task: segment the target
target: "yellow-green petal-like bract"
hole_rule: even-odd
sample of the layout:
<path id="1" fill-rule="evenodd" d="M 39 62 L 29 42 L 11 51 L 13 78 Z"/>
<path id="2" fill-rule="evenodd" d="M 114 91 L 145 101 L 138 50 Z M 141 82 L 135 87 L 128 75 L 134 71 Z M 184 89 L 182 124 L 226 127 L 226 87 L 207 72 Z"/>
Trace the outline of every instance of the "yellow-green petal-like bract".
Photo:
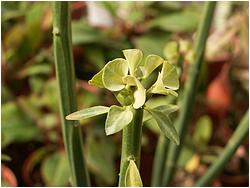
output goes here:
<path id="1" fill-rule="evenodd" d="M 117 91 L 122 90 L 125 86 L 125 84 L 123 82 L 122 78 L 128 74 L 128 64 L 126 60 L 122 58 L 117 58 L 107 63 L 104 68 L 102 76 L 102 79 L 104 87 L 112 91 Z"/>
<path id="2" fill-rule="evenodd" d="M 145 61 L 144 68 L 143 78 L 147 78 L 156 68 L 162 64 L 164 60 L 159 56 L 155 55 L 148 55 Z"/>
<path id="3" fill-rule="evenodd" d="M 105 69 L 102 69 L 102 70 L 98 72 L 98 73 L 94 75 L 92 79 L 87 82 L 91 85 L 92 85 L 96 86 L 100 88 L 103 88 L 104 87 L 102 79 L 103 71 Z"/>
<path id="4" fill-rule="evenodd" d="M 176 97 L 178 96 L 178 93 L 177 93 L 171 89 L 169 89 L 165 88 L 164 84 L 162 80 L 162 75 L 163 74 L 159 73 L 157 80 L 151 88 L 149 89 L 150 93 L 156 94 L 167 95 L 171 94 L 172 95 Z"/>
<path id="5" fill-rule="evenodd" d="M 87 108 L 70 114 L 67 116 L 66 117 L 67 120 L 80 120 L 92 117 L 106 113 L 108 113 L 109 109 L 109 107 L 103 106 L 95 106 L 93 107 Z"/>
<path id="6" fill-rule="evenodd" d="M 123 50 L 123 53 L 125 57 L 128 62 L 129 69 L 130 73 L 130 75 L 134 75 L 135 72 L 137 68 L 140 64 L 141 61 L 143 57 L 143 54 L 141 50 L 137 49 L 126 49 L 128 50 Z"/>
<path id="7" fill-rule="evenodd" d="M 126 171 L 125 176 L 125 186 L 128 187 L 141 187 L 143 186 L 142 181 L 140 176 L 139 171 L 134 160 L 129 160 L 129 164 Z"/>
<path id="8" fill-rule="evenodd" d="M 171 64 L 166 61 L 164 61 L 161 73 L 162 77 L 162 79 L 164 86 L 168 88 L 173 90 L 177 90 L 179 87 L 179 81 L 177 71 L 174 65 Z"/>
<path id="9" fill-rule="evenodd" d="M 106 135 L 110 135 L 115 133 L 121 130 L 132 121 L 133 117 L 133 115 L 132 111 L 131 111 L 129 106 L 125 107 L 121 107 L 114 105 L 112 106 L 111 106 L 109 111 L 107 117 L 105 124 L 105 129 Z"/>

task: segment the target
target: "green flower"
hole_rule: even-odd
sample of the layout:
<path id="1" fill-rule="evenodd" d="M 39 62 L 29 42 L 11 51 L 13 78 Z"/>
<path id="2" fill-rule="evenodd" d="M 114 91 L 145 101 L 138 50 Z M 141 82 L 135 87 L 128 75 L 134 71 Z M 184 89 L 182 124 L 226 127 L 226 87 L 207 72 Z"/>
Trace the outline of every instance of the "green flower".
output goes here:
<path id="1" fill-rule="evenodd" d="M 162 58 L 156 55 L 148 55 L 143 62 L 143 54 L 141 50 L 137 49 L 128 49 L 123 51 L 125 58 L 117 58 L 107 63 L 102 70 L 99 71 L 88 83 L 100 88 L 105 88 L 113 92 L 122 107 L 116 106 L 114 105 L 110 107 L 99 106 L 86 109 L 73 113 L 65 118 L 69 120 L 78 120 L 106 113 L 108 113 L 105 125 L 105 131 L 108 136 L 121 130 L 131 122 L 133 118 L 133 111 L 136 109 L 143 108 L 148 111 L 151 116 L 157 121 L 159 128 L 163 131 L 165 135 L 177 144 L 179 143 L 179 139 L 177 133 L 168 116 L 171 110 L 167 113 L 163 113 L 155 109 L 144 108 L 146 100 L 150 100 L 150 97 L 146 98 L 147 95 L 151 96 L 154 94 L 179 96 L 175 91 L 179 88 L 179 83 L 177 71 L 174 65 L 171 64 Z M 158 77 L 155 83 L 147 90 L 144 87 L 141 81 L 147 79 L 151 73 L 153 73 L 161 64 L 162 66 L 161 70 L 158 74 Z M 166 106 L 165 109 L 170 107 Z"/>

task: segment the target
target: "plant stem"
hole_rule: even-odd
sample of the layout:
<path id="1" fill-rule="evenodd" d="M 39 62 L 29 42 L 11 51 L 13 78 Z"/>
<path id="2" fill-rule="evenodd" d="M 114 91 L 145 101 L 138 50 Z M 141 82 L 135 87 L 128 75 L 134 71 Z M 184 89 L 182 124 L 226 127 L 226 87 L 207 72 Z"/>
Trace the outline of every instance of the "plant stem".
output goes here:
<path id="1" fill-rule="evenodd" d="M 156 187 L 161 186 L 162 177 L 164 170 L 164 166 L 167 153 L 167 150 L 169 145 L 169 141 L 165 136 L 161 134 L 159 138 L 158 138 L 156 150 L 154 157 L 153 166 L 152 177 L 151 181 L 151 185 L 152 187 Z"/>
<path id="2" fill-rule="evenodd" d="M 195 185 L 196 186 L 209 186 L 209 185 L 214 178 L 223 170 L 223 168 L 227 163 L 241 143 L 245 138 L 248 134 L 249 114 L 249 112 L 247 111 L 242 119 L 240 123 L 236 129 L 233 135 L 230 139 L 222 154 L 221 154 L 209 168 L 206 172 L 198 181 Z"/>
<path id="3" fill-rule="evenodd" d="M 68 2 L 58 2 L 53 2 L 53 35 L 54 53 L 56 69 L 56 73 L 59 92 L 60 115 L 61 117 L 62 127 L 64 142 L 71 172 L 71 182 L 73 186 L 89 186 L 89 176 L 86 168 L 83 149 L 82 136 L 78 125 L 78 121 L 69 121 L 65 119 L 65 116 L 77 110 L 75 88 L 75 82 L 74 67 L 72 50 L 71 33 L 71 20 Z"/>
<path id="4" fill-rule="evenodd" d="M 193 64 L 191 65 L 186 86 L 184 90 L 184 96 L 179 116 L 176 122 L 176 127 L 180 136 L 180 145 L 178 146 L 172 143 L 170 143 L 167 159 L 165 166 L 165 171 L 163 178 L 163 186 L 168 185 L 175 171 L 175 167 L 177 162 L 182 143 L 185 137 L 187 125 L 192 112 L 192 110 L 194 103 L 198 80 L 202 62 L 203 62 L 203 58 L 206 44 L 206 40 L 208 36 L 209 30 L 212 20 L 216 2 L 209 1 L 205 5 L 205 9 L 198 32 L 197 37 L 197 41 L 194 46 L 195 60 Z"/>
<path id="5" fill-rule="evenodd" d="M 140 164 L 141 142 L 142 123 L 143 115 L 143 108 L 138 109 L 134 110 L 133 114 L 134 114 L 132 122 L 127 126 L 123 129 L 122 138 L 122 150 L 120 167 L 119 182 L 119 186 L 125 187 L 125 175 L 127 167 L 128 167 L 129 161 L 131 159 L 135 160 L 135 162 L 139 170 Z"/>

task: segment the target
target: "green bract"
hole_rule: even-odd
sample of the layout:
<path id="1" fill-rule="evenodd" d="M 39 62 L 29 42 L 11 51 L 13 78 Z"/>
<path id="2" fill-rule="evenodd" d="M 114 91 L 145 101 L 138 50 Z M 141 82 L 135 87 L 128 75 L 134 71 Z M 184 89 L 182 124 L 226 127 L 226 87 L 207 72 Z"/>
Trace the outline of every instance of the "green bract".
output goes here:
<path id="1" fill-rule="evenodd" d="M 67 116 L 66 117 L 67 120 L 79 120 L 88 118 L 96 116 L 101 114 L 108 113 L 109 109 L 108 107 L 102 106 L 96 106 L 94 107 L 93 107 L 81 110 L 73 113 Z"/>
<path id="2" fill-rule="evenodd" d="M 137 167 L 135 162 L 133 160 L 129 160 L 129 164 L 126 171 L 125 178 L 125 186 L 128 187 L 141 187 L 143 186 L 139 171 Z"/>
<path id="3" fill-rule="evenodd" d="M 148 55 L 145 62 L 144 67 L 144 69 L 143 78 L 147 78 L 156 68 L 162 64 L 164 60 L 160 57 L 156 55 Z"/>
<path id="4" fill-rule="evenodd" d="M 172 65 L 166 61 L 164 61 L 163 66 L 161 73 L 162 79 L 164 86 L 168 88 L 173 90 L 177 90 L 179 87 L 179 83 L 177 71 L 174 65 Z"/>
<path id="5" fill-rule="evenodd" d="M 105 65 L 102 75 L 102 80 L 104 87 L 112 91 L 118 91 L 124 88 L 125 86 L 122 79 L 123 77 L 124 76 L 128 74 L 128 65 L 126 60 L 121 58 L 118 58 L 111 61 Z"/>
<path id="6" fill-rule="evenodd" d="M 141 51 L 142 50 L 134 49 L 126 49 L 128 50 L 123 50 L 123 53 L 128 63 L 129 68 L 131 76 L 132 74 L 133 76 L 138 66 L 140 65 L 143 55 Z"/>
<path id="7" fill-rule="evenodd" d="M 146 101 L 150 99 L 153 94 L 168 95 L 179 96 L 175 91 L 179 88 L 179 80 L 176 68 L 161 57 L 153 54 L 149 55 L 145 58 L 143 58 L 143 53 L 138 49 L 128 49 L 123 51 L 125 58 L 117 58 L 107 63 L 88 83 L 100 88 L 105 88 L 112 91 L 118 101 L 123 107 L 115 106 L 107 107 L 99 106 L 86 109 L 73 113 L 67 116 L 66 119 L 71 120 L 78 120 L 91 117 L 102 114 L 108 113 L 105 125 L 105 129 L 106 135 L 111 135 L 121 130 L 133 120 L 133 111 L 140 108 L 145 108 Z M 160 106 L 154 109 L 146 108 L 148 112 L 146 119 L 153 118 L 155 119 L 164 135 L 177 144 L 179 143 L 179 138 L 177 133 L 168 116 L 168 114 L 175 111 L 179 108 L 176 106 L 167 105 L 163 106 Z M 151 74 L 158 74 L 157 80 L 146 90 L 141 81 L 145 82 L 149 79 Z M 160 72 L 157 72 L 159 66 L 162 66 Z"/>
<path id="8" fill-rule="evenodd" d="M 115 133 L 121 130 L 132 121 L 133 117 L 133 114 L 130 109 L 128 105 L 128 107 L 123 107 L 115 106 L 116 105 L 112 106 L 111 107 L 108 113 L 105 125 L 105 129 L 106 135 L 110 135 Z"/>

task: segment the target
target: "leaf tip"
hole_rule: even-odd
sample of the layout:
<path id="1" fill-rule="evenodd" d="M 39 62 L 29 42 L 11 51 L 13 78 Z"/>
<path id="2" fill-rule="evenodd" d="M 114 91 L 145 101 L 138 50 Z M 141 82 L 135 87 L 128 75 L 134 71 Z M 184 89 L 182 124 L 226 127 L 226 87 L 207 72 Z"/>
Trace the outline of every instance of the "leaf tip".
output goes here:
<path id="1" fill-rule="evenodd" d="M 64 118 L 67 120 L 74 120 L 71 115 L 71 114 L 68 115 Z"/>

